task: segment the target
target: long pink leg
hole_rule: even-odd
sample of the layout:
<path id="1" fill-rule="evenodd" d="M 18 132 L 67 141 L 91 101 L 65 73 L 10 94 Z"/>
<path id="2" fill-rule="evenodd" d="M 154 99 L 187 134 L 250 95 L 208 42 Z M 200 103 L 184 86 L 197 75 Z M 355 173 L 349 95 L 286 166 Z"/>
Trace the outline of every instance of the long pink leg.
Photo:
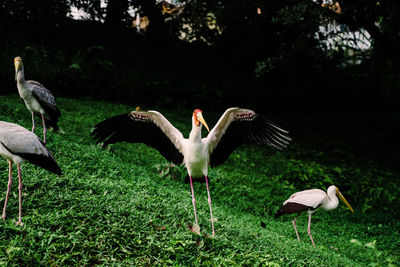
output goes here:
<path id="1" fill-rule="evenodd" d="M 42 113 L 41 115 L 43 127 L 43 141 L 46 145 L 46 135 L 47 131 L 45 121 L 44 116 Z"/>
<path id="2" fill-rule="evenodd" d="M 32 132 L 34 132 L 36 128 L 35 123 L 34 113 L 32 111 L 31 115 L 32 113 Z"/>
<path id="3" fill-rule="evenodd" d="M 212 212 L 211 197 L 210 198 L 209 186 L 207 176 L 205 176 L 206 183 L 208 196 L 208 201 L 210 209 L 211 218 L 212 228 L 212 234 L 214 238 L 215 236 L 214 226 L 213 221 L 214 223 Z"/>
<path id="4" fill-rule="evenodd" d="M 17 164 L 18 171 L 19 187 L 18 185 L 19 193 L 19 219 L 16 224 L 17 225 L 24 226 L 22 222 L 22 179 L 21 175 L 20 164 Z"/>
<path id="5" fill-rule="evenodd" d="M 308 233 L 312 242 L 314 247 L 315 247 L 315 244 L 313 238 L 311 234 L 310 226 L 311 222 L 311 213 L 309 213 L 308 228 Z"/>
<path id="6" fill-rule="evenodd" d="M 298 241 L 300 241 L 300 240 L 297 228 L 296 227 L 296 220 L 300 215 L 299 213 L 294 219 L 292 222 L 295 230 Z"/>
<path id="7" fill-rule="evenodd" d="M 197 216 L 196 211 L 195 201 L 194 192 L 192 180 L 192 177 L 190 176 L 189 175 L 191 187 L 192 196 L 192 200 L 194 211 L 196 224 L 198 224 Z"/>
<path id="8" fill-rule="evenodd" d="M 3 210 L 2 219 L 4 220 L 6 217 L 6 211 L 8 200 L 8 199 L 12 184 L 12 161 L 9 160 L 9 178 L 7 190 L 4 206 Z"/>

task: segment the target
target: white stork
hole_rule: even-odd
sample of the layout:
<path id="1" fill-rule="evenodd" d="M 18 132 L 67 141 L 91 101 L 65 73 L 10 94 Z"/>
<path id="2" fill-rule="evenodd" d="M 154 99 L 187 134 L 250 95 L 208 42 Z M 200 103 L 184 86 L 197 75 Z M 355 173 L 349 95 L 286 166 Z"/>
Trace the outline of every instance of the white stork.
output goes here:
<path id="1" fill-rule="evenodd" d="M 30 80 L 26 81 L 25 79 L 23 62 L 21 57 L 14 57 L 15 74 L 15 78 L 17 82 L 17 86 L 20 97 L 22 98 L 26 106 L 32 115 L 32 132 L 36 131 L 35 130 L 35 122 L 34 115 L 36 114 L 41 116 L 43 128 L 43 140 L 46 144 L 46 131 L 47 133 L 46 125 L 52 127 L 56 132 L 59 128 L 57 124 L 58 119 L 61 115 L 60 111 L 57 107 L 54 95 L 40 83 L 36 81 Z"/>
<path id="2" fill-rule="evenodd" d="M 49 171 L 60 175 L 61 171 L 50 151 L 46 147 L 44 143 L 32 132 L 16 124 L 0 121 L 0 155 L 9 161 L 9 178 L 7 191 L 2 216 L 3 221 L 6 216 L 6 210 L 10 191 L 12 183 L 12 165 L 13 161 L 17 165 L 19 182 L 19 219 L 16 224 L 23 226 L 22 219 L 22 182 L 20 165 L 25 161 L 26 161 L 43 168 Z"/>
<path id="3" fill-rule="evenodd" d="M 292 222 L 297 236 L 298 241 L 300 241 L 299 235 L 296 226 L 296 220 L 303 211 L 307 211 L 309 216 L 308 223 L 308 233 L 313 245 L 315 245 L 313 238 L 311 234 L 310 226 L 311 222 L 311 215 L 315 212 L 320 208 L 324 210 L 329 211 L 337 208 L 339 201 L 338 197 L 345 203 L 353 214 L 353 209 L 344 197 L 336 186 L 331 185 L 328 189 L 326 194 L 323 190 L 317 189 L 305 190 L 292 194 L 289 199 L 285 201 L 280 209 L 275 213 L 275 218 L 285 214 L 299 213 Z"/>
<path id="4" fill-rule="evenodd" d="M 92 133 L 96 142 L 105 145 L 123 141 L 130 142 L 143 143 L 156 149 L 168 160 L 176 164 L 185 164 L 190 180 L 192 197 L 196 226 L 198 226 L 192 178 L 200 178 L 204 176 L 206 182 L 211 218 L 213 237 L 215 236 L 208 180 L 208 165 L 216 166 L 225 162 L 233 151 L 242 144 L 250 143 L 271 145 L 279 149 L 286 147 L 291 139 L 286 131 L 275 124 L 263 118 L 250 109 L 228 108 L 219 120 L 214 128 L 210 131 L 202 115 L 202 111 L 198 109 L 194 110 L 192 118 L 192 129 L 188 139 L 184 138 L 183 134 L 177 129 L 160 113 L 156 111 L 134 111 L 107 119 L 94 126 Z M 206 138 L 201 137 L 202 124 L 210 132 Z"/>

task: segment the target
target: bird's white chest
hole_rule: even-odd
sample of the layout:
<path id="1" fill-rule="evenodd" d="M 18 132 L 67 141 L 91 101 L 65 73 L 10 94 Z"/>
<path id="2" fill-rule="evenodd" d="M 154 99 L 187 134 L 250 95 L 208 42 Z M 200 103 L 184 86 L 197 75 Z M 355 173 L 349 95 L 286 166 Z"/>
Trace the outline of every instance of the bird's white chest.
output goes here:
<path id="1" fill-rule="evenodd" d="M 22 99 L 24 100 L 25 104 L 29 111 L 39 113 L 44 113 L 44 111 L 42 107 L 38 101 L 34 98 L 29 88 L 29 86 L 27 83 L 23 84 L 24 83 L 18 83 L 17 85 L 19 94 Z"/>
<path id="2" fill-rule="evenodd" d="M 207 170 L 208 164 L 208 153 L 207 148 L 203 142 L 193 142 L 187 141 L 185 146 L 184 153 L 184 162 L 188 171 L 189 175 L 193 177 L 193 178 L 197 178 L 208 174 Z"/>

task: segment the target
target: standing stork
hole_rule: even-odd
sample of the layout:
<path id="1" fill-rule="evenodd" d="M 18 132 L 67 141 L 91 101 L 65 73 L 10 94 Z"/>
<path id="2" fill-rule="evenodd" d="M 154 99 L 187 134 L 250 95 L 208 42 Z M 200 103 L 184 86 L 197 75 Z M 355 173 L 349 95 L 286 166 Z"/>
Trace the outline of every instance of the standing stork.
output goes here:
<path id="1" fill-rule="evenodd" d="M 129 142 L 143 143 L 156 149 L 168 160 L 176 164 L 185 164 L 190 180 L 193 207 L 196 225 L 198 226 L 192 178 L 198 178 L 205 177 L 211 218 L 213 238 L 215 236 L 211 203 L 208 180 L 208 165 L 216 166 L 225 162 L 233 151 L 242 144 L 250 143 L 271 145 L 279 149 L 286 147 L 291 139 L 287 132 L 272 122 L 266 120 L 251 110 L 238 108 L 228 108 L 211 131 L 203 118 L 202 111 L 198 109 L 194 110 L 192 118 L 192 129 L 188 139 L 184 138 L 182 133 L 178 130 L 160 113 L 156 111 L 134 111 L 107 119 L 94 126 L 91 133 L 97 143 L 102 143 L 106 145 L 124 141 Z M 201 137 L 202 124 L 210 132 L 206 138 Z"/>
<path id="2" fill-rule="evenodd" d="M 308 223 L 308 233 L 313 245 L 315 245 L 313 238 L 311 234 L 310 226 L 311 222 L 311 215 L 315 212 L 320 208 L 324 210 L 329 211 L 337 208 L 339 201 L 338 197 L 345 203 L 353 214 L 353 209 L 344 197 L 336 186 L 331 185 L 328 189 L 326 194 L 323 190 L 317 189 L 306 190 L 295 193 L 291 195 L 289 199 L 285 201 L 280 209 L 275 213 L 275 218 L 285 214 L 299 213 L 292 222 L 297 236 L 298 241 L 300 241 L 299 235 L 296 226 L 296 220 L 303 211 L 307 211 L 309 216 Z"/>
<path id="3" fill-rule="evenodd" d="M 36 114 L 41 116 L 43 128 L 43 140 L 46 144 L 46 134 L 47 130 L 46 125 L 52 127 L 56 132 L 59 128 L 57 124 L 58 119 L 61 115 L 61 111 L 57 108 L 54 95 L 40 83 L 36 81 L 30 80 L 26 81 L 25 79 L 23 62 L 21 57 L 14 57 L 15 75 L 15 79 L 17 82 L 17 86 L 20 97 L 22 98 L 26 106 L 32 115 L 32 132 L 36 131 L 34 115 Z"/>
<path id="4" fill-rule="evenodd" d="M 61 171 L 50 151 L 46 147 L 44 143 L 32 132 L 16 124 L 0 121 L 0 155 L 9 161 L 9 177 L 7 191 L 2 216 L 3 221 L 6 216 L 6 210 L 10 191 L 12 183 L 12 165 L 13 161 L 17 165 L 19 182 L 19 219 L 16 224 L 23 226 L 22 219 L 22 182 L 20 165 L 25 161 L 29 162 L 56 174 L 60 175 Z"/>

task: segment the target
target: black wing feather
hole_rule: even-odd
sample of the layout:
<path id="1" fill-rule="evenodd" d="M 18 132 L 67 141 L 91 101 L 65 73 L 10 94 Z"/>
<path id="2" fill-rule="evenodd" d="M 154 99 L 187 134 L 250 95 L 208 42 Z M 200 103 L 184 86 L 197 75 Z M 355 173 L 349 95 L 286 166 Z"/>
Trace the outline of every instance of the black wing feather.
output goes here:
<path id="1" fill-rule="evenodd" d="M 310 210 L 310 209 L 313 210 L 314 208 L 310 206 L 308 206 L 298 203 L 293 202 L 289 202 L 284 205 L 276 212 L 274 217 L 276 218 L 285 214 L 299 213 L 303 211 Z"/>
<path id="2" fill-rule="evenodd" d="M 180 152 L 158 126 L 151 121 L 135 120 L 128 115 L 130 114 L 124 114 L 109 118 L 95 125 L 91 133 L 97 143 L 102 143 L 105 145 L 121 142 L 143 143 L 158 150 L 163 157 L 177 165 L 183 163 L 183 156 Z"/>
<path id="3" fill-rule="evenodd" d="M 1 144 L 11 153 L 17 155 L 31 163 L 38 166 L 43 168 L 53 173 L 60 175 L 62 174 L 61 170 L 58 165 L 50 151 L 46 149 L 48 153 L 48 156 L 35 154 L 27 153 L 18 153 L 9 149 L 4 143 Z M 45 146 L 43 142 L 41 143 Z"/>
<path id="4" fill-rule="evenodd" d="M 265 119 L 258 115 L 253 120 L 236 120 L 231 123 L 210 157 L 210 164 L 212 167 L 217 166 L 225 162 L 236 148 L 243 144 L 267 144 L 275 147 L 278 149 L 282 149 L 286 147 L 291 140 L 287 131 L 278 126 L 274 123 Z"/>

